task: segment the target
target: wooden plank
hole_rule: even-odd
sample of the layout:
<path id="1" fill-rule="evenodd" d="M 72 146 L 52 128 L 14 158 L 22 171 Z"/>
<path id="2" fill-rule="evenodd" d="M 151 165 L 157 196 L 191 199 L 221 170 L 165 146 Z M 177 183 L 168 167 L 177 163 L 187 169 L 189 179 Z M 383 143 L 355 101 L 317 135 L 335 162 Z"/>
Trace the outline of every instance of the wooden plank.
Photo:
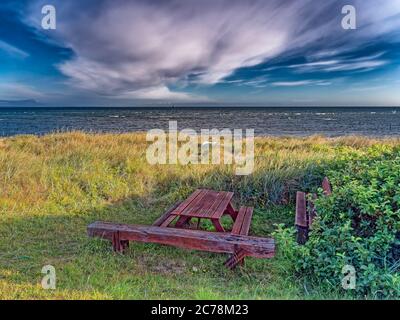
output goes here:
<path id="1" fill-rule="evenodd" d="M 182 248 L 224 253 L 234 253 L 239 249 L 243 250 L 246 255 L 259 258 L 270 258 L 274 256 L 275 248 L 275 243 L 273 239 L 257 237 L 234 235 L 227 233 L 220 233 L 194 230 L 170 228 L 165 228 L 153 226 L 118 224 L 98 221 L 91 224 L 87 228 L 89 237 L 98 237 L 111 240 L 115 232 L 119 232 L 119 240 L 126 241 L 134 241 L 163 244 Z"/>
<path id="2" fill-rule="evenodd" d="M 222 200 L 217 208 L 212 215 L 212 218 L 217 218 L 219 219 L 224 213 L 227 207 L 233 196 L 233 192 L 227 192 L 223 194 L 223 196 Z"/>
<path id="3" fill-rule="evenodd" d="M 252 216 L 253 212 L 253 207 L 241 207 L 238 214 L 236 219 L 232 230 L 232 234 L 248 235 L 251 223 Z M 246 255 L 239 250 L 239 252 L 236 252 L 228 258 L 224 265 L 233 270 L 238 264 L 244 265 L 244 259 Z"/>
<path id="4" fill-rule="evenodd" d="M 175 215 L 172 215 L 168 216 L 166 220 L 164 220 L 160 226 L 161 227 L 167 227 L 174 221 L 177 216 Z"/>
<path id="5" fill-rule="evenodd" d="M 234 223 L 231 233 L 237 235 L 239 235 L 240 234 L 244 218 L 246 214 L 247 207 L 240 207 L 238 215 Z"/>
<path id="6" fill-rule="evenodd" d="M 331 195 L 332 193 L 331 185 L 328 178 L 326 177 L 325 177 L 322 182 L 322 185 L 323 193 L 327 196 Z"/>
<path id="7" fill-rule="evenodd" d="M 307 241 L 308 237 L 308 224 L 307 217 L 306 198 L 306 194 L 303 192 L 298 191 L 296 195 L 296 212 L 295 223 L 297 231 L 297 241 L 299 244 L 303 244 Z"/>
<path id="8" fill-rule="evenodd" d="M 211 190 L 206 190 L 208 194 L 203 194 L 202 196 L 198 196 L 195 200 L 180 213 L 180 215 L 201 218 L 219 219 L 225 211 L 229 203 L 233 196 L 233 192 L 218 192 Z"/>
<path id="9" fill-rule="evenodd" d="M 209 209 L 204 211 L 202 215 L 202 218 L 208 218 L 212 217 L 214 213 L 218 208 L 220 204 L 223 200 L 224 198 L 225 192 L 218 192 L 215 199 L 213 203 L 209 208 Z"/>
<path id="10" fill-rule="evenodd" d="M 236 220 L 238 213 L 239 212 L 235 210 L 231 202 L 229 202 L 227 206 L 227 209 L 226 210 L 231 217 L 232 217 L 233 221 L 237 221 Z"/>
<path id="11" fill-rule="evenodd" d="M 219 219 L 211 219 L 212 222 L 217 232 L 225 232 L 225 230 L 221 223 Z"/>
<path id="12" fill-rule="evenodd" d="M 297 231 L 296 235 L 296 239 L 297 243 L 302 245 L 306 243 L 308 239 L 309 233 L 309 228 L 307 227 L 296 226 Z"/>
<path id="13" fill-rule="evenodd" d="M 238 249 L 240 250 L 235 251 L 225 262 L 224 265 L 230 269 L 234 269 L 237 265 L 243 262 L 245 257 L 246 257 L 246 253 L 242 250 Z"/>
<path id="14" fill-rule="evenodd" d="M 177 202 L 171 207 L 160 217 L 153 223 L 153 226 L 160 226 L 171 214 L 181 203 L 182 202 Z"/>
<path id="15" fill-rule="evenodd" d="M 180 228 L 185 227 L 190 225 L 190 222 L 192 218 L 191 217 L 183 216 L 180 215 L 179 218 L 174 227 L 176 228 Z"/>
<path id="16" fill-rule="evenodd" d="M 210 210 L 212 211 L 212 209 L 213 205 L 217 202 L 221 194 L 221 192 L 211 191 L 203 200 L 203 204 L 201 208 L 197 210 L 193 210 L 193 214 L 197 216 L 195 217 L 202 218 L 208 218 Z"/>
<path id="17" fill-rule="evenodd" d="M 122 253 L 122 246 L 120 238 L 120 233 L 117 231 L 112 234 L 112 240 L 111 238 L 113 250 L 116 252 Z"/>
<path id="18" fill-rule="evenodd" d="M 308 227 L 307 217 L 306 198 L 306 194 L 303 192 L 298 191 L 296 195 L 296 208 L 295 225 L 297 226 L 304 227 Z"/>
<path id="19" fill-rule="evenodd" d="M 120 235 L 119 232 L 114 232 L 111 239 L 113 248 L 114 251 L 120 253 L 124 253 L 125 251 L 129 246 L 129 241 L 123 240 L 120 239 Z"/>
<path id="20" fill-rule="evenodd" d="M 202 202 L 204 198 L 210 191 L 210 190 L 203 189 L 194 200 L 191 201 L 190 204 L 187 205 L 185 209 L 182 210 L 179 214 L 179 215 L 184 216 L 184 215 L 189 216 L 193 216 L 191 213 L 193 212 L 193 208 L 201 208 L 203 202 Z"/>
<path id="21" fill-rule="evenodd" d="M 170 213 L 172 214 L 179 215 L 181 211 L 182 211 L 204 191 L 203 189 L 198 189 L 195 191 L 186 199 L 176 208 Z"/>
<path id="22" fill-rule="evenodd" d="M 247 207 L 246 213 L 243 221 L 240 233 L 242 235 L 248 235 L 251 223 L 253 212 L 253 208 L 251 207 Z"/>
<path id="23" fill-rule="evenodd" d="M 184 215 L 194 217 L 202 216 L 201 210 L 202 211 L 204 207 L 210 207 L 214 201 L 216 196 L 216 192 L 211 190 L 204 190 L 203 194 L 197 197 L 196 200 L 191 203 L 186 209 L 181 212 L 181 215 Z"/>

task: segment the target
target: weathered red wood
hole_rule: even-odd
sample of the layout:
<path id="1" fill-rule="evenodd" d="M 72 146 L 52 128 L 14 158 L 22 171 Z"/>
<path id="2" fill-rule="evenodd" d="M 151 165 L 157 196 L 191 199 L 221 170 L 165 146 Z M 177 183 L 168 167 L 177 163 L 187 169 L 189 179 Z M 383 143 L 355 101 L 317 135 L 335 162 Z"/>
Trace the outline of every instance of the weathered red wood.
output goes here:
<path id="1" fill-rule="evenodd" d="M 305 244 L 308 239 L 309 231 L 312 227 L 312 226 L 317 214 L 314 202 L 317 198 L 317 194 L 312 194 L 311 198 L 308 202 L 308 209 L 305 198 L 305 194 L 302 192 L 297 192 L 296 201 L 296 212 L 295 225 L 297 229 L 297 242 L 300 244 Z M 323 195 L 329 196 L 332 194 L 332 190 L 331 185 L 328 178 L 325 177 L 322 182 Z"/>
<path id="2" fill-rule="evenodd" d="M 297 241 L 299 244 L 303 244 L 307 241 L 308 237 L 308 226 L 307 215 L 306 198 L 306 194 L 303 192 L 298 191 L 296 195 L 296 210 L 295 223 L 297 230 Z"/>
<path id="3" fill-rule="evenodd" d="M 204 217 L 208 218 L 212 217 L 215 212 L 216 211 L 223 200 L 224 198 L 225 192 L 218 192 L 217 191 L 216 196 L 212 204 L 208 209 L 203 211 L 202 217 Z"/>
<path id="4" fill-rule="evenodd" d="M 176 216 L 175 215 L 171 215 L 169 216 L 161 223 L 160 227 L 167 227 L 175 220 Z"/>
<path id="5" fill-rule="evenodd" d="M 230 269 L 234 269 L 237 265 L 244 262 L 244 258 L 247 256 L 245 252 L 242 250 L 240 249 L 236 251 L 225 261 L 224 265 Z"/>
<path id="6" fill-rule="evenodd" d="M 306 194 L 303 192 L 298 191 L 296 195 L 296 215 L 295 224 L 298 226 L 304 227 L 308 227 L 307 218 L 306 198 Z"/>
<path id="7" fill-rule="evenodd" d="M 231 233 L 234 234 L 238 235 L 240 234 L 244 218 L 245 218 L 247 207 L 241 207 L 239 210 L 237 217 L 232 228 L 232 229 Z"/>
<path id="8" fill-rule="evenodd" d="M 177 202 L 170 208 L 160 217 L 153 223 L 153 226 L 161 226 L 161 224 L 167 220 L 167 219 L 171 214 L 181 203 L 182 202 Z"/>
<path id="9" fill-rule="evenodd" d="M 202 190 L 200 194 L 192 201 L 191 202 L 185 209 L 180 212 L 179 213 L 180 216 L 184 216 L 184 215 L 193 217 L 194 216 L 193 213 L 196 212 L 201 209 L 202 205 L 204 205 L 204 201 L 202 200 L 208 195 L 206 194 L 210 193 L 210 190 Z"/>
<path id="10" fill-rule="evenodd" d="M 331 184 L 330 183 L 328 178 L 326 177 L 325 177 L 322 182 L 322 187 L 324 194 L 328 196 L 332 194 Z"/>
<path id="11" fill-rule="evenodd" d="M 253 211 L 253 207 L 240 207 L 237 217 L 232 230 L 232 234 L 243 235 L 248 235 L 250 227 Z M 239 264 L 243 265 L 244 263 L 245 254 L 239 250 L 229 257 L 225 264 L 228 268 L 233 269 Z"/>
<path id="12" fill-rule="evenodd" d="M 225 230 L 221 223 L 219 219 L 211 219 L 212 222 L 217 232 L 225 232 Z"/>
<path id="13" fill-rule="evenodd" d="M 184 226 L 192 218 L 203 218 L 210 219 L 217 231 L 221 232 L 225 231 L 219 220 L 224 214 L 230 214 L 234 220 L 237 214 L 230 202 L 233 196 L 233 192 L 218 192 L 211 190 L 199 189 L 186 200 L 171 212 L 171 215 L 180 216 L 175 226 L 179 228 Z M 165 222 L 160 226 L 167 226 L 172 222 L 171 218 L 166 218 Z M 190 218 L 183 218 L 188 217 Z"/>
<path id="14" fill-rule="evenodd" d="M 200 195 L 205 191 L 202 189 L 198 189 L 194 192 L 186 199 L 176 208 L 170 213 L 178 215 Z"/>
<path id="15" fill-rule="evenodd" d="M 233 192 L 218 192 L 211 190 L 204 190 L 204 189 L 199 192 L 197 189 L 196 193 L 196 197 L 189 197 L 190 201 L 184 201 L 183 205 L 180 206 L 171 213 L 173 214 L 183 216 L 187 216 L 201 218 L 215 219 L 219 219 L 226 211 L 231 200 L 233 196 Z"/>
<path id="16" fill-rule="evenodd" d="M 124 252 L 129 246 L 129 241 L 123 240 L 120 239 L 120 235 L 119 231 L 112 233 L 112 240 L 111 238 L 113 249 L 114 251 L 120 253 L 124 253 Z"/>
<path id="17" fill-rule="evenodd" d="M 191 217 L 183 216 L 179 216 L 178 220 L 175 225 L 176 228 L 180 228 L 190 224 Z"/>
<path id="18" fill-rule="evenodd" d="M 275 244 L 273 239 L 238 235 L 234 235 L 227 233 L 220 233 L 194 230 L 135 225 L 119 224 L 98 221 L 93 223 L 88 226 L 88 235 L 92 237 L 97 237 L 112 240 L 114 233 L 119 232 L 119 240 L 126 241 L 134 241 L 164 244 L 184 248 L 223 253 L 233 253 L 240 249 L 244 251 L 246 255 L 259 258 L 270 258 L 274 256 L 275 248 Z"/>
<path id="19" fill-rule="evenodd" d="M 205 191 L 202 197 L 199 196 L 196 200 L 196 201 L 191 203 L 185 210 L 180 213 L 181 216 L 185 215 L 193 217 L 197 217 L 204 216 L 204 211 L 208 210 L 208 209 L 212 204 L 215 201 L 217 194 L 215 191 L 209 190 L 203 190 Z"/>
<path id="20" fill-rule="evenodd" d="M 227 192 L 222 195 L 223 197 L 219 205 L 212 215 L 212 218 L 221 218 L 225 211 L 233 196 L 233 192 Z"/>
<path id="21" fill-rule="evenodd" d="M 218 200 L 219 201 L 220 192 L 211 191 L 213 192 L 208 195 L 208 199 L 205 200 L 201 209 L 196 212 L 197 211 L 193 210 L 193 213 L 197 215 L 198 217 L 209 218 L 209 212 L 212 212 L 213 209 L 212 208 L 215 204 Z"/>
<path id="22" fill-rule="evenodd" d="M 244 218 L 240 233 L 242 235 L 248 235 L 250 229 L 251 221 L 253 213 L 253 208 L 251 207 L 247 207 L 246 213 Z"/>
<path id="23" fill-rule="evenodd" d="M 111 239 L 112 243 L 113 249 L 115 252 L 121 252 L 120 243 L 119 232 L 117 231 L 112 234 L 112 241 Z"/>
<path id="24" fill-rule="evenodd" d="M 236 220 L 238 214 L 238 210 L 237 212 L 233 207 L 233 206 L 230 201 L 226 209 L 226 212 L 231 216 L 234 221 Z"/>
<path id="25" fill-rule="evenodd" d="M 211 220 L 217 231 L 221 232 L 225 231 L 219 220 L 223 214 L 230 214 L 234 220 L 236 217 L 236 212 L 230 203 L 233 196 L 233 192 L 217 192 L 212 190 L 198 189 L 186 200 L 184 201 L 169 213 L 172 216 L 180 216 L 174 227 L 180 228 L 187 224 L 192 218 L 206 218 Z M 166 217 L 160 226 L 166 227 L 170 225 L 173 220 L 173 217 Z"/>

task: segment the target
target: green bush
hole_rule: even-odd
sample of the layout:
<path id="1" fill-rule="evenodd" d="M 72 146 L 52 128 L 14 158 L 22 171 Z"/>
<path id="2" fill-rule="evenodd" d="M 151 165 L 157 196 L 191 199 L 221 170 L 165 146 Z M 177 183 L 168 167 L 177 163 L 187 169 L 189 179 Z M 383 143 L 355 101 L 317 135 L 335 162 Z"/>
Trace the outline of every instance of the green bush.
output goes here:
<path id="1" fill-rule="evenodd" d="M 328 176 L 333 186 L 333 194 L 328 197 L 322 195 L 322 189 L 318 190 L 319 195 L 316 205 L 318 216 L 313 226 L 309 240 L 305 246 L 300 249 L 295 243 L 291 245 L 288 240 L 283 239 L 291 234 L 279 227 L 277 239 L 281 250 L 292 253 L 296 251 L 296 257 L 292 257 L 296 270 L 307 278 L 331 285 L 336 289 L 341 286 L 343 277 L 342 268 L 346 265 L 354 266 L 356 273 L 356 286 L 352 291 L 355 296 L 371 298 L 391 298 L 400 297 L 400 153 L 398 148 L 381 146 L 372 148 L 363 154 L 357 153 L 346 153 L 334 163 L 328 172 Z"/>

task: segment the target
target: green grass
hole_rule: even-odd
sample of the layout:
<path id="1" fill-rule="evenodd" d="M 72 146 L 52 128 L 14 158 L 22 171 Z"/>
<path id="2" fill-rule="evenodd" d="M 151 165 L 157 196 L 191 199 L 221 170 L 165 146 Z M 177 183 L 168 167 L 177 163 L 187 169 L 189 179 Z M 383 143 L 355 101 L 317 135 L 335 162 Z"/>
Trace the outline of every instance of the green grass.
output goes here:
<path id="1" fill-rule="evenodd" d="M 378 140 L 356 137 L 329 139 L 321 137 L 297 138 L 259 138 L 256 143 L 256 166 L 253 174 L 246 177 L 235 176 L 233 167 L 204 165 L 189 166 L 171 165 L 150 166 L 145 159 L 146 143 L 144 134 L 98 135 L 73 132 L 42 136 L 18 136 L 0 140 L 0 299 L 307 299 L 346 298 L 342 291 L 333 292 L 316 284 L 306 283 L 299 275 L 291 274 L 287 260 L 277 252 L 277 257 L 269 260 L 247 259 L 245 267 L 231 272 L 222 266 L 226 256 L 148 244 L 132 244 L 125 256 L 111 252 L 109 242 L 86 237 L 86 225 L 96 220 L 103 220 L 142 224 L 150 224 L 175 202 L 185 198 L 195 189 L 201 187 L 234 191 L 236 203 L 256 206 L 251 229 L 252 235 L 267 236 L 273 232 L 275 223 L 293 224 L 295 190 L 308 190 L 318 185 L 324 172 L 340 153 L 349 151 L 362 152 L 368 147 L 375 144 L 399 145 L 400 140 Z M 41 289 L 41 267 L 48 264 L 54 265 L 57 273 L 57 289 L 52 291 Z"/>

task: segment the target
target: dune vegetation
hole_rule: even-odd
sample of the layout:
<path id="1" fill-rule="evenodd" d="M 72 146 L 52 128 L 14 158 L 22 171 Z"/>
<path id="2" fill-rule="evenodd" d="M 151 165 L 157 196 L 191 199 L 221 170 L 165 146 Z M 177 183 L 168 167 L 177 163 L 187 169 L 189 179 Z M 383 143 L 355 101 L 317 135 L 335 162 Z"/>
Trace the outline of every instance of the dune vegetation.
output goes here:
<path id="1" fill-rule="evenodd" d="M 357 294 L 343 290 L 340 285 L 320 281 L 324 271 L 320 260 L 314 269 L 308 266 L 303 270 L 295 264 L 301 260 L 312 264 L 311 256 L 318 251 L 299 257 L 293 253 L 293 244 L 288 240 L 286 227 L 293 227 L 295 191 L 299 190 L 316 191 L 324 175 L 330 175 L 337 170 L 344 170 L 351 180 L 352 170 L 343 167 L 348 156 L 370 157 L 391 154 L 391 162 L 400 152 L 400 140 L 357 137 L 325 138 L 318 136 L 300 138 L 282 137 L 265 137 L 256 139 L 255 170 L 250 176 L 236 176 L 232 167 L 220 165 L 149 165 L 145 156 L 147 143 L 144 134 L 88 134 L 80 132 L 72 132 L 35 136 L 17 136 L 0 139 L 0 299 L 218 299 L 285 299 L 360 298 Z M 253 205 L 255 209 L 250 235 L 267 236 L 280 228 L 277 256 L 269 260 L 247 259 L 245 267 L 230 272 L 222 266 L 226 256 L 148 244 L 132 244 L 126 255 L 112 253 L 109 242 L 86 237 L 86 226 L 96 220 L 104 220 L 140 224 L 150 224 L 175 202 L 184 198 L 199 187 L 235 191 L 235 204 Z M 57 278 L 57 290 L 45 290 L 41 287 L 42 267 L 49 264 L 55 266 Z M 325 243 L 331 238 L 315 235 L 309 249 L 324 250 L 314 244 L 319 239 Z M 330 225 L 332 218 L 325 218 L 320 225 Z M 335 206 L 321 203 L 324 212 Z M 333 181 L 343 188 L 337 176 L 332 176 Z M 320 272 L 318 279 L 309 275 L 314 272 Z M 375 298 L 363 292 L 361 297 Z M 390 165 L 381 170 L 390 171 Z"/>

